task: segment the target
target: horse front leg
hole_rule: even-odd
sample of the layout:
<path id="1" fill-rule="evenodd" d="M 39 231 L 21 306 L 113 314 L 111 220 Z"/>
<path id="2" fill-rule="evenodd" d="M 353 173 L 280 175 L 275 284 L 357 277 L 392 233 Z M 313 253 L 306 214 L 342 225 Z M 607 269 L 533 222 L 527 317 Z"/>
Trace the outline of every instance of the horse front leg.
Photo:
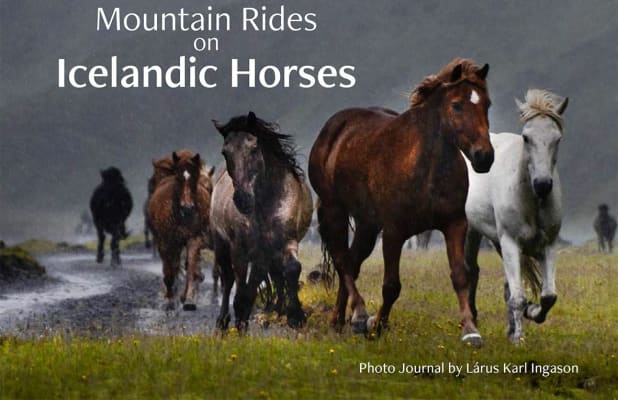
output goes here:
<path id="1" fill-rule="evenodd" d="M 476 294 L 478 283 L 480 268 L 478 264 L 478 255 L 482 238 L 481 233 L 471 228 L 469 228 L 467 232 L 464 249 L 465 264 L 469 283 L 469 301 L 474 323 L 478 324 L 478 312 L 476 306 Z"/>
<path id="2" fill-rule="evenodd" d="M 175 283 L 179 268 L 180 252 L 180 246 L 174 245 L 163 245 L 158 249 L 161 256 L 163 267 L 163 279 L 165 287 L 165 296 L 166 302 L 164 306 L 165 310 L 170 311 L 176 309 L 175 292 L 176 292 Z"/>
<path id="3" fill-rule="evenodd" d="M 248 321 L 255 299 L 255 295 L 252 295 L 251 285 L 247 281 L 248 266 L 249 262 L 243 251 L 239 249 L 232 250 L 232 262 L 236 285 L 236 292 L 233 303 L 234 311 L 236 322 L 236 328 L 241 332 L 246 332 L 248 328 Z M 256 279 L 255 265 L 252 265 L 251 278 Z"/>
<path id="4" fill-rule="evenodd" d="M 556 267 L 556 247 L 553 245 L 545 248 L 544 253 L 539 259 L 542 271 L 542 288 L 540 304 L 531 304 L 527 305 L 524 315 L 525 317 L 534 321 L 537 323 L 543 323 L 549 310 L 553 307 L 557 300 L 557 294 L 555 281 Z"/>
<path id="5" fill-rule="evenodd" d="M 202 246 L 202 242 L 201 238 L 191 238 L 187 244 L 187 267 L 185 283 L 185 290 L 181 300 L 183 303 L 183 310 L 188 311 L 196 311 L 197 292 L 201 274 L 199 270 L 200 250 Z"/>
<path id="6" fill-rule="evenodd" d="M 500 244 L 506 278 L 505 289 L 505 300 L 507 304 L 507 314 L 509 323 L 508 330 L 508 336 L 510 341 L 514 344 L 519 344 L 524 335 L 523 328 L 523 316 L 527 303 L 522 286 L 521 273 L 521 262 L 522 256 L 518 245 L 515 240 L 504 233 L 500 239 Z"/>
<path id="7" fill-rule="evenodd" d="M 474 317 L 470 305 L 470 289 L 467 272 L 464 261 L 464 248 L 467 229 L 467 220 L 464 218 L 454 222 L 443 231 L 445 237 L 450 268 L 452 285 L 457 295 L 459 303 L 460 309 L 462 333 L 461 340 L 464 343 L 469 343 L 474 346 L 482 346 L 482 338 L 474 322 Z"/>
<path id="8" fill-rule="evenodd" d="M 103 261 L 104 257 L 105 234 L 103 229 L 97 226 L 97 235 L 98 241 L 97 250 L 96 261 L 97 263 L 101 263 Z"/>
<path id="9" fill-rule="evenodd" d="M 288 242 L 283 260 L 283 274 L 287 291 L 288 300 L 287 309 L 287 325 L 293 328 L 301 328 L 306 322 L 306 315 L 303 310 L 298 296 L 299 286 L 299 280 L 301 272 L 301 265 L 297 258 L 298 252 L 298 242 L 294 240 Z"/>
<path id="10" fill-rule="evenodd" d="M 222 293 L 222 299 L 220 312 L 217 318 L 217 327 L 222 330 L 227 330 L 231 318 L 229 312 L 230 295 L 232 287 L 234 283 L 234 273 L 231 261 L 229 245 L 221 239 L 216 239 L 214 244 L 215 254 L 215 259 L 213 269 L 213 276 L 215 270 L 217 270 L 221 279 Z"/>
<path id="11" fill-rule="evenodd" d="M 389 315 L 393 304 L 398 299 L 401 289 L 400 275 L 399 273 L 401 252 L 405 239 L 405 237 L 395 232 L 385 229 L 383 233 L 382 243 L 384 263 L 384 274 L 382 292 L 383 302 L 376 316 L 369 318 L 367 322 L 367 328 L 369 332 L 375 331 L 379 334 L 383 328 L 387 327 Z"/>
<path id="12" fill-rule="evenodd" d="M 111 266 L 114 267 L 121 265 L 120 254 L 119 244 L 122 234 L 122 230 L 118 229 L 113 232 L 110 245 L 111 249 Z"/>

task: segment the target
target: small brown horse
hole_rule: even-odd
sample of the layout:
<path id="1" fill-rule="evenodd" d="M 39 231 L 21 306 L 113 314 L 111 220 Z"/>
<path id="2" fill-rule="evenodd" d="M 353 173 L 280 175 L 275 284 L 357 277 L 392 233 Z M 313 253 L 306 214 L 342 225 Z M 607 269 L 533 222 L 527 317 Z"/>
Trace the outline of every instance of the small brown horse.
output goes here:
<path id="1" fill-rule="evenodd" d="M 212 187 L 211 178 L 215 168 L 205 173 L 200 156 L 187 150 L 173 152 L 171 159 L 167 158 L 154 162 L 154 173 L 151 181 L 155 187 L 148 204 L 148 218 L 153 231 L 153 236 L 163 263 L 164 282 L 166 287 L 167 310 L 175 308 L 175 280 L 179 271 L 181 251 L 186 247 L 187 259 L 186 285 L 184 293 L 181 297 L 184 310 L 195 310 L 197 283 L 202 278 L 198 266 L 200 250 L 206 246 L 209 240 L 209 219 Z"/>
<path id="2" fill-rule="evenodd" d="M 468 285 L 463 257 L 463 250 L 467 224 L 464 208 L 468 186 L 466 166 L 460 150 L 470 159 L 476 171 L 487 172 L 493 163 L 493 149 L 489 140 L 487 112 L 490 105 L 485 81 L 489 66 L 477 67 L 469 60 L 455 59 L 437 74 L 428 77 L 412 92 L 410 109 L 400 115 L 393 111 L 375 108 L 358 108 L 343 110 L 330 118 L 321 131 L 311 151 L 309 163 L 309 178 L 319 198 L 318 213 L 319 229 L 328 259 L 332 259 L 339 277 L 339 289 L 332 324 L 339 327 L 344 325 L 348 294 L 351 300 L 353 331 L 360 333 L 375 329 L 379 332 L 386 325 L 391 308 L 401 290 L 399 267 L 402 245 L 411 236 L 430 229 L 438 229 L 445 235 L 452 282 L 459 299 L 464 342 L 480 343 L 480 339 L 468 302 Z M 362 262 L 370 255 L 380 230 L 383 230 L 384 281 L 382 289 L 383 303 L 376 317 L 368 318 L 364 302 L 355 285 Z M 348 249 L 348 217 L 353 216 L 356 228 L 353 242 Z"/>
<path id="3" fill-rule="evenodd" d="M 223 152 L 227 168 L 221 168 L 215 179 L 215 186 L 212 199 L 211 224 L 215 253 L 215 262 L 221 269 L 223 295 L 220 314 L 216 322 L 219 328 L 226 329 L 230 321 L 229 308 L 229 297 L 232 286 L 236 281 L 236 294 L 234 300 L 234 310 L 237 328 L 245 331 L 255 301 L 258 285 L 270 275 L 276 288 L 278 300 L 276 310 L 281 313 L 284 308 L 284 289 L 287 296 L 287 324 L 293 327 L 302 326 L 306 320 L 298 295 L 298 283 L 301 267 L 298 257 L 298 243 L 302 240 L 310 225 L 313 208 L 311 194 L 295 155 L 290 136 L 279 133 L 277 127 L 258 118 L 251 112 L 246 116 L 233 117 L 226 125 L 215 122 L 215 126 L 224 138 Z M 248 283 L 247 276 L 249 263 L 251 267 Z"/>

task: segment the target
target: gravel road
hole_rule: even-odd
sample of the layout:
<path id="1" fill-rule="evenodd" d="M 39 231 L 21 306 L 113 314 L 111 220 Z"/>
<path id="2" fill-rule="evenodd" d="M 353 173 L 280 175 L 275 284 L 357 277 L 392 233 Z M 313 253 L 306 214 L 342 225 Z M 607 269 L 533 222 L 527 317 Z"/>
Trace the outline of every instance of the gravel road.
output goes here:
<path id="1" fill-rule="evenodd" d="M 38 259 L 47 268 L 47 275 L 35 281 L 21 282 L 0 288 L 0 335 L 8 334 L 28 338 L 57 334 L 96 337 L 112 337 L 128 335 L 175 335 L 213 332 L 220 299 L 213 293 L 210 266 L 202 268 L 206 279 L 199 287 L 197 311 L 183 311 L 181 306 L 172 312 L 163 310 L 163 292 L 161 262 L 148 253 L 122 254 L 123 264 L 117 268 L 110 267 L 108 263 L 96 264 L 93 253 L 78 254 L 56 254 Z M 184 282 L 182 276 L 179 281 L 179 292 Z"/>

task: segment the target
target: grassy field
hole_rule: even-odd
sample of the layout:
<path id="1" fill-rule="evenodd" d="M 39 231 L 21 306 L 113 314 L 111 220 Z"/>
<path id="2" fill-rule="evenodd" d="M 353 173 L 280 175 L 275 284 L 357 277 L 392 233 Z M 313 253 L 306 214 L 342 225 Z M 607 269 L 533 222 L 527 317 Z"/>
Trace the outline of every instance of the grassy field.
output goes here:
<path id="1" fill-rule="evenodd" d="M 184 399 L 257 398 L 385 398 L 486 398 L 491 399 L 618 398 L 618 256 L 598 255 L 590 247 L 562 249 L 558 262 L 558 302 L 543 325 L 525 323 L 526 339 L 523 345 L 514 348 L 506 339 L 505 305 L 502 299 L 503 277 L 499 257 L 489 252 L 480 253 L 481 273 L 478 302 L 480 326 L 486 344 L 479 350 L 459 343 L 458 308 L 450 282 L 446 256 L 442 250 L 423 252 L 405 251 L 402 261 L 402 293 L 391 314 L 391 328 L 381 337 L 371 340 L 345 332 L 339 335 L 328 328 L 328 306 L 334 303 L 335 293 L 318 286 L 304 285 L 300 298 L 310 313 L 307 327 L 298 332 L 276 326 L 263 330 L 254 322 L 250 336 L 241 337 L 233 330 L 224 337 L 214 334 L 185 337 L 131 337 L 95 340 L 79 338 L 47 337 L 30 343 L 4 337 L 0 343 L 0 398 L 180 398 Z M 370 312 L 375 313 L 381 301 L 382 266 L 378 251 L 364 265 L 358 282 Z M 360 362 L 376 365 L 393 364 L 398 370 L 402 363 L 411 365 L 451 364 L 463 366 L 463 374 L 458 377 L 451 373 L 391 374 L 368 374 L 359 372 Z M 531 362 L 550 365 L 578 365 L 578 373 L 549 375 L 502 373 L 503 363 L 520 364 Z M 304 270 L 307 274 L 320 260 L 318 247 L 300 248 Z M 466 364 L 472 370 L 479 365 L 497 365 L 501 372 L 475 374 L 466 371 Z"/>

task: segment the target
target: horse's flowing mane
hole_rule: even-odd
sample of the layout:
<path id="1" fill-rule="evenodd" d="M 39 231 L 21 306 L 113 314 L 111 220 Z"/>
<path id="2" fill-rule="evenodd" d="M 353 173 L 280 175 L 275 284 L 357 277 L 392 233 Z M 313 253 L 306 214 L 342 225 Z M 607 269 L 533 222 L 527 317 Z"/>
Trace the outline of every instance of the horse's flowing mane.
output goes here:
<path id="1" fill-rule="evenodd" d="M 297 151 L 291 135 L 280 133 L 278 124 L 274 123 L 270 123 L 256 117 L 255 120 L 250 122 L 249 117 L 244 115 L 231 118 L 229 122 L 219 129 L 223 135 L 233 132 L 248 132 L 256 136 L 261 149 L 272 155 L 282 166 L 286 167 L 297 177 L 303 177 L 304 173 L 297 160 Z"/>
<path id="2" fill-rule="evenodd" d="M 523 124 L 524 123 L 539 115 L 544 115 L 553 119 L 558 125 L 561 130 L 562 128 L 562 117 L 556 109 L 559 105 L 556 101 L 558 96 L 546 90 L 534 89 L 529 89 L 525 96 L 525 103 L 519 105 L 520 109 L 520 118 Z"/>
<path id="3" fill-rule="evenodd" d="M 475 73 L 482 68 L 477 66 L 472 60 L 461 58 L 455 58 L 441 70 L 436 74 L 425 77 L 413 90 L 410 95 L 410 104 L 411 108 L 423 105 L 430 95 L 437 89 L 443 85 L 449 85 L 456 84 L 464 80 L 470 81 L 483 88 L 486 88 L 486 83 L 484 79 L 479 78 Z M 450 82 L 450 78 L 454 70 L 459 64 L 462 68 L 462 74 L 460 79 L 456 82 Z"/>

